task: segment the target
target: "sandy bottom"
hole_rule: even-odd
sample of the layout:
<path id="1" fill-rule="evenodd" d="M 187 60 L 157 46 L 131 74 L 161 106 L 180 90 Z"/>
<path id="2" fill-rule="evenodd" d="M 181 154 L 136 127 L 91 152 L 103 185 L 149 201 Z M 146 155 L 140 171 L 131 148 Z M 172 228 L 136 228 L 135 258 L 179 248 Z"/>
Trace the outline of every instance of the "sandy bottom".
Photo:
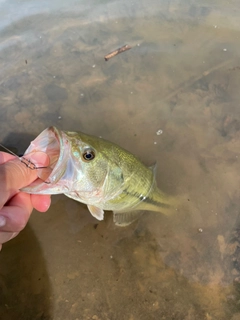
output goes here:
<path id="1" fill-rule="evenodd" d="M 120 228 L 113 225 L 111 212 L 105 214 L 105 220 L 100 223 L 91 216 L 85 206 L 62 195 L 52 197 L 52 206 L 46 215 L 34 212 L 26 229 L 15 239 L 5 245 L 0 255 L 0 318 L 6 320 L 66 320 L 147 320 L 151 319 L 198 320 L 240 320 L 240 221 L 239 216 L 240 124 L 239 103 L 240 99 L 239 30 L 240 7 L 238 2 L 210 1 L 208 5 L 200 5 L 198 1 L 163 1 L 162 5 L 144 1 L 101 1 L 93 6 L 67 1 L 60 8 L 53 2 L 46 12 L 33 1 L 17 2 L 15 10 L 19 9 L 19 17 L 7 26 L 0 25 L 0 96 L 1 142 L 21 154 L 27 147 L 32 139 L 47 127 L 53 125 L 66 130 L 81 131 L 103 137 L 120 145 L 138 156 L 147 165 L 158 163 L 157 179 L 160 189 L 176 198 L 178 204 L 169 217 L 150 212 L 128 227 Z M 103 55 L 125 44 L 132 45 L 132 49 L 106 62 Z M 1 11 L 12 13 L 13 8 L 6 3 Z M 20 17 L 24 8 L 29 8 L 29 15 Z"/>

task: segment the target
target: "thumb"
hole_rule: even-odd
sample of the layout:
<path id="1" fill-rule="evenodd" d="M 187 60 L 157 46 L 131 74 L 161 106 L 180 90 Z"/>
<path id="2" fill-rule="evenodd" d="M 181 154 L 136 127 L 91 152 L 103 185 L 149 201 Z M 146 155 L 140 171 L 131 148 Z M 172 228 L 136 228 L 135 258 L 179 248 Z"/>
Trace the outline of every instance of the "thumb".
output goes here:
<path id="1" fill-rule="evenodd" d="M 37 174 L 37 170 L 33 170 L 29 168 L 17 158 L 15 158 L 6 162 L 0 166 L 0 191 L 1 195 L 0 204 L 0 208 L 20 189 L 28 185 L 38 178 Z M 49 158 L 47 154 L 43 152 L 35 152 L 24 156 L 24 158 L 29 159 L 38 167 L 47 166 L 49 163 Z"/>

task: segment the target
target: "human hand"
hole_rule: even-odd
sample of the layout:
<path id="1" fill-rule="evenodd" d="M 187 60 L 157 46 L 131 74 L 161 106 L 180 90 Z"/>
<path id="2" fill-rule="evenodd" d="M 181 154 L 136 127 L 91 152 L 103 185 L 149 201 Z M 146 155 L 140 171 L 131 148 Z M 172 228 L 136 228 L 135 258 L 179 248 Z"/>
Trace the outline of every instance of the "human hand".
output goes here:
<path id="1" fill-rule="evenodd" d="M 51 200 L 49 195 L 43 195 L 27 194 L 18 190 L 28 185 L 37 179 L 37 170 L 32 170 L 22 163 L 19 159 L 14 156 L 4 152 L 0 152 L 0 251 L 3 244 L 13 238 L 25 227 L 27 223 L 33 208 L 41 212 L 47 211 L 50 205 Z M 47 166 L 49 161 L 48 156 L 42 152 L 35 152 L 29 157 L 33 163 L 34 163 L 38 166 Z"/>

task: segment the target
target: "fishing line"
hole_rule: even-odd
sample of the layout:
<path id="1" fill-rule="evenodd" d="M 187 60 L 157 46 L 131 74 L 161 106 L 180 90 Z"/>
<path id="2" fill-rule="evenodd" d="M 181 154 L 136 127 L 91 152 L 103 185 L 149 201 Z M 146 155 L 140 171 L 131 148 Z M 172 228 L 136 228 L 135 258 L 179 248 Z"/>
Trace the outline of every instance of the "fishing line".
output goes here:
<path id="1" fill-rule="evenodd" d="M 23 156 L 21 157 L 16 154 L 0 143 L 0 146 L 3 148 L 11 154 L 15 156 L 28 168 L 32 170 L 48 168 L 48 166 L 37 167 L 31 160 L 24 157 Z"/>
<path id="2" fill-rule="evenodd" d="M 3 148 L 8 152 L 16 157 L 28 168 L 32 170 L 43 169 L 47 169 L 47 168 L 52 170 L 52 168 L 48 166 L 45 166 L 37 167 L 31 160 L 24 157 L 23 156 L 21 157 L 16 154 L 0 143 L 0 146 Z M 49 184 L 52 182 L 43 179 L 39 177 L 44 183 Z"/>

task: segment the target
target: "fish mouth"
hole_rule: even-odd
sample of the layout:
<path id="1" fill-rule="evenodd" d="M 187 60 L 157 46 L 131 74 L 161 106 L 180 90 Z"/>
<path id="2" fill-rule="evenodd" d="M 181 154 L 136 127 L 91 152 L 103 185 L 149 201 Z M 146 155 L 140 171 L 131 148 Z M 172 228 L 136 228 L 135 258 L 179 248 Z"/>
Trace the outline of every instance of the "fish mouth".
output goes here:
<path id="1" fill-rule="evenodd" d="M 49 165 L 45 168 L 41 168 L 37 169 L 39 178 L 32 183 L 28 186 L 20 190 L 28 193 L 41 194 L 55 194 L 62 193 L 68 191 L 68 188 L 63 186 L 61 182 L 59 186 L 60 181 L 66 172 L 70 146 L 66 134 L 55 127 L 51 126 L 43 131 L 32 141 L 30 145 L 25 152 L 24 155 L 31 153 L 38 152 L 43 152 L 47 154 L 49 158 Z"/>

